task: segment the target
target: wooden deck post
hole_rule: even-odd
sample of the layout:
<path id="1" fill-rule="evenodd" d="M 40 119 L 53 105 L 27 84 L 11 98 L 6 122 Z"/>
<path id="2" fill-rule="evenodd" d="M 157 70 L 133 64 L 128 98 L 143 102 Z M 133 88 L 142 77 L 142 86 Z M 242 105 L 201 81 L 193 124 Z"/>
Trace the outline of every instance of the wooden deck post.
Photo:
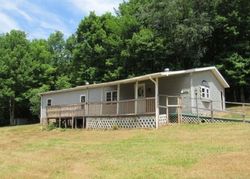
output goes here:
<path id="1" fill-rule="evenodd" d="M 67 128 L 67 119 L 65 119 L 65 128 Z"/>
<path id="2" fill-rule="evenodd" d="M 213 101 L 211 100 L 210 106 L 211 104 L 210 108 L 211 106 L 211 118 L 214 123 L 214 119 L 213 106 Z"/>
<path id="3" fill-rule="evenodd" d="M 61 128 L 61 118 L 59 118 L 59 128 Z"/>
<path id="4" fill-rule="evenodd" d="M 100 111 L 100 115 L 104 114 L 103 113 L 103 100 L 104 102 L 103 98 L 104 94 L 103 96 L 104 90 L 103 86 L 102 88 L 101 92 L 102 90 L 101 95 L 101 102 Z"/>
<path id="5" fill-rule="evenodd" d="M 157 130 L 159 126 L 159 81 L 157 77 L 154 81 L 152 78 L 153 77 L 149 77 L 150 80 L 154 83 L 155 87 L 155 120 L 156 124 L 155 122 L 156 125 L 155 126 Z"/>
<path id="6" fill-rule="evenodd" d="M 168 103 L 168 96 L 166 96 L 166 118 L 168 124 L 169 122 L 169 116 Z"/>
<path id="7" fill-rule="evenodd" d="M 84 118 L 83 116 L 82 123 L 82 128 L 84 128 Z"/>
<path id="8" fill-rule="evenodd" d="M 138 81 L 136 81 L 135 88 L 135 114 L 137 114 L 138 110 Z"/>
<path id="9" fill-rule="evenodd" d="M 156 78 L 155 89 L 155 111 L 156 123 L 156 127 L 158 130 L 159 124 L 159 82 L 158 78 Z"/>
<path id="10" fill-rule="evenodd" d="M 196 112 L 197 118 L 199 121 L 199 112 L 198 99 L 198 91 L 199 90 L 195 89 L 195 96 L 196 108 Z"/>
<path id="11" fill-rule="evenodd" d="M 245 103 L 242 103 L 242 112 L 243 122 L 245 122 L 245 118 L 246 114 L 245 109 Z"/>
<path id="12" fill-rule="evenodd" d="M 182 98 L 181 97 L 177 97 L 178 105 L 177 103 L 178 108 L 177 106 L 178 116 L 178 123 L 181 123 L 182 117 Z"/>
<path id="13" fill-rule="evenodd" d="M 87 87 L 86 91 L 87 89 L 87 100 L 85 102 L 85 115 L 89 115 L 89 90 Z"/>
<path id="14" fill-rule="evenodd" d="M 119 104 L 120 98 L 120 84 L 118 84 L 117 87 L 117 112 L 116 112 L 118 116 L 119 113 L 119 109 L 120 111 L 119 106 L 120 102 Z"/>

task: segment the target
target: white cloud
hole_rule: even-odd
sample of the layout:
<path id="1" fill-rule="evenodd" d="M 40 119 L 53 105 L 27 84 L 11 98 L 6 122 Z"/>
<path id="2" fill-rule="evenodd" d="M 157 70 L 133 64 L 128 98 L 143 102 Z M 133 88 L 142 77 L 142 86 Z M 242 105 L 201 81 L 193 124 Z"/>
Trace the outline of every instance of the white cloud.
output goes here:
<path id="1" fill-rule="evenodd" d="M 26 20 L 31 21 L 32 21 L 32 17 L 26 13 L 26 12 L 22 10 L 18 7 L 21 2 L 22 1 L 5 1 L 1 0 L 0 2 L 1 4 L 0 9 L 10 11 L 14 11 L 16 12 L 26 19 Z"/>
<path id="2" fill-rule="evenodd" d="M 34 24 L 36 24 L 40 30 L 40 32 L 43 28 L 45 32 L 46 30 L 47 32 L 41 33 L 44 34 L 48 34 L 48 31 L 48 30 L 52 31 L 56 31 L 57 30 L 61 31 L 67 36 L 71 35 L 70 34 L 70 32 L 67 26 L 63 20 L 63 17 L 58 16 L 58 15 L 40 7 L 37 5 L 36 4 L 25 1 L 23 4 L 29 12 L 33 16 Z"/>
<path id="3" fill-rule="evenodd" d="M 118 9 L 119 3 L 122 1 L 114 0 L 70 0 L 73 6 L 79 9 L 83 12 L 85 13 L 89 13 L 91 11 L 96 11 L 94 12 L 98 15 L 100 15 L 106 12 L 114 12 L 114 8 Z"/>
<path id="4" fill-rule="evenodd" d="M 66 37 L 71 34 L 72 26 L 77 26 L 77 22 L 79 19 L 75 20 L 70 17 L 66 17 L 67 19 L 60 14 L 53 13 L 49 8 L 39 5 L 38 1 L 34 0 L 0 0 L 0 32 L 7 32 L 13 29 L 19 29 L 25 31 L 28 35 L 29 38 L 42 38 L 47 37 L 52 32 L 58 30 L 64 33 Z M 118 8 L 119 4 L 123 0 L 60 0 L 56 0 L 50 1 L 48 0 L 43 3 L 49 3 L 48 6 L 54 3 L 62 3 L 68 6 L 72 14 L 75 14 L 75 11 L 79 16 L 79 12 L 84 15 L 88 14 L 91 11 L 95 11 L 98 16 L 106 12 L 110 12 L 114 13 L 114 8 Z"/>
<path id="5" fill-rule="evenodd" d="M 20 29 L 17 23 L 11 18 L 7 15 L 3 13 L 0 12 L 0 32 L 3 33 L 9 32 L 10 30 L 15 29 Z"/>
<path id="6" fill-rule="evenodd" d="M 37 5 L 35 1 L 23 0 L 11 0 L 13 1 L 5 0 L 0 0 L 0 19 L 0 32 L 7 32 L 13 28 L 18 29 L 16 28 L 23 30 L 27 32 L 29 38 L 44 38 L 47 34 L 47 36 L 52 32 L 58 30 L 63 32 L 67 37 L 71 34 L 69 29 L 63 18 L 63 17 L 51 12 L 47 9 L 41 7 Z M 19 15 L 18 19 L 13 19 Z"/>

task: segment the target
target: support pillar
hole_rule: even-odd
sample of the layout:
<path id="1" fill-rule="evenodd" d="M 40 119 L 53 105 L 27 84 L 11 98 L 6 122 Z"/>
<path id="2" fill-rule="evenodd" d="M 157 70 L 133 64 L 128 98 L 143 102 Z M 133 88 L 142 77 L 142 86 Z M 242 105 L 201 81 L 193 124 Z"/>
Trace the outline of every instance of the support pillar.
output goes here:
<path id="1" fill-rule="evenodd" d="M 159 126 L 159 81 L 157 77 L 154 81 L 152 78 L 153 77 L 149 77 L 150 80 L 154 83 L 155 87 L 155 112 L 156 126 L 155 124 L 156 128 L 157 130 Z"/>
<path id="2" fill-rule="evenodd" d="M 117 116 L 119 113 L 119 109 L 120 111 L 119 107 L 120 103 L 119 104 L 120 98 L 120 84 L 118 84 L 117 87 Z"/>
<path id="3" fill-rule="evenodd" d="M 156 129 L 158 129 L 159 125 L 159 84 L 158 80 L 159 82 L 158 78 L 156 78 L 155 83 L 155 110 L 156 124 Z"/>
<path id="4" fill-rule="evenodd" d="M 75 124 L 75 128 L 77 129 L 77 119 L 74 120 Z"/>
<path id="5" fill-rule="evenodd" d="M 168 96 L 166 96 L 166 118 L 168 124 L 169 122 L 169 116 L 168 103 Z"/>
<path id="6" fill-rule="evenodd" d="M 137 114 L 138 110 L 138 81 L 136 81 L 135 88 L 135 114 Z"/>
<path id="7" fill-rule="evenodd" d="M 61 118 L 59 118 L 59 128 L 61 128 Z"/>
<path id="8" fill-rule="evenodd" d="M 85 109 L 84 113 L 85 115 L 89 115 L 89 90 L 87 87 L 86 91 L 87 95 L 87 100 L 85 102 Z"/>
<path id="9" fill-rule="evenodd" d="M 66 118 L 65 120 L 65 128 L 67 128 L 67 122 L 68 122 Z"/>
<path id="10" fill-rule="evenodd" d="M 84 118 L 83 116 L 82 123 L 82 127 L 84 130 Z"/>
<path id="11" fill-rule="evenodd" d="M 101 96 L 101 102 L 100 111 L 100 115 L 104 114 L 103 113 L 103 100 L 104 102 L 103 98 L 104 94 L 103 95 L 104 91 L 104 88 L 102 86 L 102 90 L 100 91 L 102 91 Z"/>

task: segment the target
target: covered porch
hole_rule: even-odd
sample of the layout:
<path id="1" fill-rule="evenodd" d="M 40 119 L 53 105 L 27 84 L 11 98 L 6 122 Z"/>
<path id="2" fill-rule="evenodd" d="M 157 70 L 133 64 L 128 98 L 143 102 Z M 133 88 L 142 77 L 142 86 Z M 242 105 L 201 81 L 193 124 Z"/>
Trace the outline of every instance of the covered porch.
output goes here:
<path id="1" fill-rule="evenodd" d="M 159 94 L 159 91 L 162 91 L 166 88 L 163 80 L 161 85 L 158 78 L 154 78 L 156 79 L 139 80 L 129 83 L 119 83 L 116 85 L 109 86 L 108 90 L 104 88 L 101 89 L 101 96 L 99 100 L 93 101 L 90 100 L 89 93 L 88 91 L 92 89 L 87 89 L 86 101 L 77 104 L 63 105 L 55 105 L 46 107 L 46 112 L 47 120 L 54 119 L 58 122 L 61 128 L 61 121 L 65 121 L 65 126 L 77 127 L 77 121 L 79 121 L 79 118 L 82 119 L 82 128 L 86 127 L 85 123 L 87 118 L 95 119 L 106 118 L 124 118 L 140 116 L 149 116 L 153 117 L 154 121 L 154 127 L 158 128 L 161 124 L 169 122 L 168 121 L 169 112 L 180 108 L 181 100 L 181 96 L 168 96 L 164 94 Z M 161 90 L 158 89 L 162 86 Z"/>

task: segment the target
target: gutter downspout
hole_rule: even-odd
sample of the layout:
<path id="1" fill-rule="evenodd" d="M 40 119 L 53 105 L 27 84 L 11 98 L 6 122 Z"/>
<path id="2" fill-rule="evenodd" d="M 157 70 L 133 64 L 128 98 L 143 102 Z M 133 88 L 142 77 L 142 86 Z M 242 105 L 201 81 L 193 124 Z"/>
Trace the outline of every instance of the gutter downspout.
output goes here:
<path id="1" fill-rule="evenodd" d="M 158 78 L 157 76 L 156 80 L 153 80 L 151 76 L 149 78 L 155 85 L 155 110 L 156 124 L 156 129 L 160 128 L 159 127 L 159 96 L 158 98 L 159 94 L 157 93 L 159 93 L 159 89 L 158 87 L 159 81 L 158 83 Z"/>

